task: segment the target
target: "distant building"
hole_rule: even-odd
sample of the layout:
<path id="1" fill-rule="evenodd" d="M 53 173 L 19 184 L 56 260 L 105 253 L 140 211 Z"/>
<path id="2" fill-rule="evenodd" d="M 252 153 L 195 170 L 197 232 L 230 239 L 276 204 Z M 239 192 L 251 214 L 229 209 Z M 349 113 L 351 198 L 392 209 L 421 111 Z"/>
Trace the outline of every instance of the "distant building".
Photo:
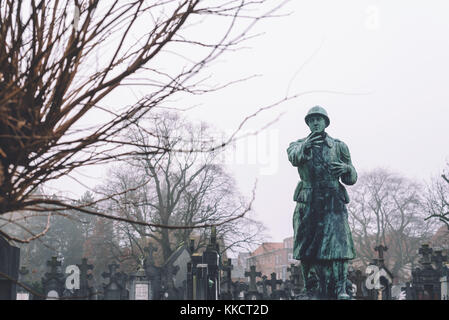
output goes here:
<path id="1" fill-rule="evenodd" d="M 249 266 L 255 265 L 257 271 L 270 278 L 271 273 L 275 272 L 277 279 L 287 280 L 289 277 L 287 269 L 292 264 L 298 264 L 299 262 L 293 258 L 293 237 L 288 237 L 282 242 L 269 242 L 261 244 L 259 247 L 248 256 L 247 261 L 246 270 L 249 270 Z"/>
<path id="2" fill-rule="evenodd" d="M 232 281 L 246 281 L 245 272 L 245 271 L 249 270 L 249 268 L 247 264 L 247 260 L 250 256 L 250 252 L 240 252 L 236 260 L 232 259 L 233 268 L 231 274 Z"/>

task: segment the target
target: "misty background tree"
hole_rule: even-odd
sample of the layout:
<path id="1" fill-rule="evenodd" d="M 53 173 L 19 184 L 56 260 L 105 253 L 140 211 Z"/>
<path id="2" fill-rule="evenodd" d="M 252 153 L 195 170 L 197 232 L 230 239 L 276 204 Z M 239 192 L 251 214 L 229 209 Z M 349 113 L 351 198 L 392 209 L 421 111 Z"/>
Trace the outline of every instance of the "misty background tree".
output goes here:
<path id="1" fill-rule="evenodd" d="M 378 254 L 374 249 L 378 244 L 385 245 L 389 248 L 385 253 L 385 262 L 390 271 L 400 280 L 409 280 L 411 268 L 415 267 L 419 256 L 418 250 L 422 243 L 430 241 L 438 226 L 434 221 L 426 221 L 427 212 L 424 203 L 424 186 L 399 174 L 383 169 L 376 169 L 360 174 L 357 184 L 349 190 L 351 201 L 348 206 L 349 219 L 356 251 L 357 259 L 365 268 Z"/>
<path id="2" fill-rule="evenodd" d="M 249 250 L 253 245 L 261 242 L 264 238 L 263 227 L 260 223 L 242 215 L 248 206 L 248 201 L 239 194 L 234 179 L 227 173 L 223 163 L 223 153 L 219 151 L 213 152 L 189 152 L 179 153 L 172 150 L 190 150 L 209 149 L 219 140 L 206 123 L 192 124 L 175 112 L 165 112 L 161 114 L 154 114 L 144 120 L 150 124 L 131 127 L 128 137 L 136 147 L 135 154 L 140 154 L 133 159 L 120 163 L 110 171 L 107 180 L 99 193 L 108 198 L 107 205 L 109 210 L 130 220 L 170 226 L 179 226 L 194 227 L 200 225 L 217 225 L 217 237 L 222 241 L 222 251 L 230 251 L 243 248 Z M 126 249 L 131 248 L 130 257 L 137 262 L 140 256 L 145 256 L 145 247 L 150 242 L 161 249 L 159 253 L 160 263 L 165 262 L 180 244 L 189 244 L 191 236 L 195 237 L 195 250 L 206 246 L 209 237 L 210 229 L 178 228 L 152 228 L 145 225 L 141 225 L 118 222 L 114 224 L 118 231 L 120 241 L 126 243 Z M 167 150 L 165 153 L 155 154 L 148 152 L 148 145 Z M 148 131 L 139 129 L 143 127 L 152 129 Z"/>
<path id="3" fill-rule="evenodd" d="M 432 178 L 430 183 L 427 189 L 426 196 L 426 206 L 429 215 L 426 219 L 438 220 L 443 223 L 444 223 L 449 231 L 449 178 L 444 172 L 441 176 Z"/>

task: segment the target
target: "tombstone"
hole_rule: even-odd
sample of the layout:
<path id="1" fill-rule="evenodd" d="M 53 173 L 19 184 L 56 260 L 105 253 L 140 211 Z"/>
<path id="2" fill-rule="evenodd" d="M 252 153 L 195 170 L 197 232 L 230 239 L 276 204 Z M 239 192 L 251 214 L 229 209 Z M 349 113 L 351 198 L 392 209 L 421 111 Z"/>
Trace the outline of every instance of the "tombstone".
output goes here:
<path id="1" fill-rule="evenodd" d="M 405 294 L 405 300 L 416 300 L 415 290 L 411 287 L 411 283 L 410 282 L 406 282 L 405 287 L 400 288 L 402 289 L 402 290 Z"/>
<path id="2" fill-rule="evenodd" d="M 281 291 L 277 288 L 279 287 L 277 286 L 282 284 L 282 280 L 280 280 L 276 279 L 276 273 L 274 272 L 272 273 L 271 274 L 271 278 L 269 281 L 269 282 L 271 289 L 270 299 L 273 300 L 281 300 L 283 297 Z"/>
<path id="3" fill-rule="evenodd" d="M 256 272 L 256 267 L 257 266 L 254 265 L 250 266 L 250 271 L 246 271 L 245 274 L 246 277 L 249 277 L 249 284 L 247 292 L 245 296 L 246 301 L 247 300 L 257 300 L 261 298 L 256 285 L 256 277 L 260 277 L 262 276 L 261 272 Z"/>
<path id="4" fill-rule="evenodd" d="M 81 264 L 77 264 L 80 273 L 79 274 L 79 280 L 80 284 L 79 289 L 75 289 L 75 295 L 78 299 L 83 300 L 93 300 L 95 295 L 94 294 L 94 288 L 89 285 L 89 280 L 93 279 L 92 273 L 88 273 L 94 269 L 93 265 L 87 263 L 87 258 L 83 258 Z"/>
<path id="5" fill-rule="evenodd" d="M 19 276 L 20 252 L 19 248 L 14 246 L 4 238 L 0 236 L 0 272 L 6 275 L 6 277 L 2 277 L 0 274 L 0 300 L 16 300 L 17 296 L 16 292 L 17 290 L 17 283 Z"/>
<path id="6" fill-rule="evenodd" d="M 281 299 L 279 300 L 294 300 L 295 296 L 294 289 L 293 291 L 294 286 L 291 280 L 286 280 L 282 282 L 280 290 Z"/>
<path id="7" fill-rule="evenodd" d="M 41 281 L 43 286 L 43 290 L 44 294 L 47 298 L 47 300 L 54 300 L 62 297 L 65 289 L 65 275 L 61 271 L 61 263 L 56 256 L 52 256 L 51 260 L 47 261 L 47 264 L 50 268 L 50 272 L 45 273 L 45 274 Z"/>
<path id="8" fill-rule="evenodd" d="M 257 282 L 257 285 L 261 287 L 262 290 L 261 297 L 262 300 L 269 300 L 270 298 L 269 294 L 268 293 L 268 289 L 269 281 L 266 275 L 263 275 L 262 278 L 262 280 Z"/>
<path id="9" fill-rule="evenodd" d="M 192 258 L 191 267 L 192 267 L 191 271 L 191 275 L 192 279 L 191 280 L 192 284 L 191 288 L 192 292 L 191 294 L 192 300 L 207 300 L 208 296 L 209 285 L 208 280 L 208 264 L 203 262 L 203 255 L 200 253 L 194 253 L 191 258 Z"/>
<path id="10" fill-rule="evenodd" d="M 416 299 L 419 300 L 441 300 L 441 285 L 440 278 L 441 270 L 438 270 L 432 266 L 432 257 L 433 249 L 427 244 L 423 244 L 419 250 L 422 257 L 419 261 L 422 268 L 417 268 L 414 270 L 412 270 L 412 286 L 415 291 Z M 437 265 L 438 267 L 439 254 L 436 254 L 433 260 L 437 260 Z"/>
<path id="11" fill-rule="evenodd" d="M 222 269 L 224 273 L 224 278 L 222 282 L 220 300 L 231 300 L 233 299 L 232 290 L 232 273 L 233 267 L 231 258 L 227 258 L 229 259 L 223 262 Z"/>
<path id="12" fill-rule="evenodd" d="M 388 250 L 388 247 L 382 245 L 378 245 L 373 249 L 378 252 L 378 258 L 373 260 L 372 264 L 368 266 L 367 270 L 374 270 L 373 274 L 369 275 L 367 280 L 373 279 L 374 283 L 374 288 L 368 288 L 370 296 L 372 300 L 392 300 L 391 290 L 393 283 L 393 275 L 385 265 L 384 260 L 384 252 Z"/>
<path id="13" fill-rule="evenodd" d="M 17 285 L 17 289 L 16 300 L 31 300 L 30 293 L 30 292 L 21 286 L 19 285 Z M 29 270 L 26 267 L 22 266 L 19 270 L 19 275 L 18 280 L 20 284 L 25 284 L 25 277 L 29 274 Z"/>
<path id="14" fill-rule="evenodd" d="M 247 283 L 238 281 L 237 282 L 233 282 L 233 294 L 234 300 L 245 300 L 246 292 L 248 291 L 249 287 Z"/>
<path id="15" fill-rule="evenodd" d="M 109 265 L 108 264 L 109 272 L 103 272 L 102 275 L 103 278 L 108 278 L 109 280 L 107 284 L 103 284 L 103 300 L 128 300 L 129 296 L 128 290 L 126 290 L 126 285 L 127 275 L 122 272 L 116 272 L 120 265 L 114 263 Z"/>
<path id="16" fill-rule="evenodd" d="M 153 256 L 155 251 L 157 253 L 157 248 L 150 243 L 144 250 L 146 253 L 146 257 L 143 262 L 144 266 L 144 269 L 149 280 L 151 285 L 151 295 L 153 300 L 160 300 L 162 297 L 162 268 L 155 265 Z"/>
<path id="17" fill-rule="evenodd" d="M 130 300 L 152 300 L 152 292 L 150 282 L 146 274 L 144 267 L 144 259 L 142 259 L 138 269 L 136 272 L 130 274 L 129 277 L 131 285 L 130 286 Z"/>
<path id="18" fill-rule="evenodd" d="M 217 241 L 216 234 L 216 227 L 211 227 L 211 236 L 208 244 L 203 254 L 203 263 L 207 264 L 207 280 L 208 284 L 207 289 L 207 300 L 218 300 L 220 291 L 220 279 L 219 268 L 221 264 L 221 258 L 219 252 L 219 245 Z"/>
<path id="19" fill-rule="evenodd" d="M 365 276 L 361 270 L 350 270 L 348 273 L 348 279 L 351 281 L 355 288 L 354 293 L 356 295 L 352 296 L 357 300 L 366 300 L 370 299 L 367 289 L 365 285 L 367 277 Z"/>
<path id="20" fill-rule="evenodd" d="M 218 300 L 220 292 L 220 277 L 219 268 L 221 264 L 221 260 L 219 252 L 219 246 L 216 240 L 216 228 L 212 226 L 210 241 L 203 253 L 193 253 L 191 257 L 191 262 L 188 266 L 187 277 L 188 275 L 187 284 L 187 296 L 192 298 L 194 300 Z M 194 246 L 191 244 L 192 250 Z"/>

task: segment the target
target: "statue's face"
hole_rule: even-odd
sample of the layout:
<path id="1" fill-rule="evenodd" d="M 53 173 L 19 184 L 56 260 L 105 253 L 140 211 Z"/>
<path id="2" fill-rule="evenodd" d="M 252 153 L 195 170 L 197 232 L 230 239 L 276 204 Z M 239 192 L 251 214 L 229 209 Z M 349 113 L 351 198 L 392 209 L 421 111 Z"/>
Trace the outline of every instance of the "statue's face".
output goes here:
<path id="1" fill-rule="evenodd" d="M 326 123 L 325 118 L 319 115 L 314 115 L 310 116 L 307 123 L 312 133 L 320 133 L 324 131 L 326 127 Z"/>

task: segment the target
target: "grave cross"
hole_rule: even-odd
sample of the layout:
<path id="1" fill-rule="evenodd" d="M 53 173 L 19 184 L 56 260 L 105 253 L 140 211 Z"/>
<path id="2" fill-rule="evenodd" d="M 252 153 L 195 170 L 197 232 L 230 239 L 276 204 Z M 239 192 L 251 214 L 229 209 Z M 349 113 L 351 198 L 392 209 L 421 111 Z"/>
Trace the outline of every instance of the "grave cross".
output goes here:
<path id="1" fill-rule="evenodd" d="M 262 281 L 257 282 L 257 284 L 262 286 L 262 290 L 263 298 L 266 299 L 268 298 L 268 289 L 267 291 L 268 283 L 267 276 L 265 275 L 262 276 Z"/>
<path id="2" fill-rule="evenodd" d="M 81 264 L 77 264 L 80 270 L 80 279 L 82 283 L 84 283 L 83 282 L 87 284 L 87 280 L 91 280 L 92 278 L 92 274 L 87 272 L 90 270 L 93 270 L 94 266 L 92 264 L 88 264 L 87 262 L 87 258 L 83 258 Z"/>
<path id="3" fill-rule="evenodd" d="M 376 246 L 374 249 L 374 250 L 378 252 L 378 256 L 379 260 L 383 262 L 384 258 L 384 252 L 388 250 L 388 247 L 381 245 Z"/>
<path id="4" fill-rule="evenodd" d="M 111 283 L 113 281 L 114 281 L 117 276 L 117 271 L 116 271 L 119 267 L 119 265 L 115 263 L 113 263 L 108 265 L 109 272 L 103 272 L 102 275 L 103 278 L 109 278 Z"/>
<path id="5" fill-rule="evenodd" d="M 257 291 L 256 282 L 256 277 L 261 277 L 261 272 L 256 272 L 256 267 L 257 266 L 254 265 L 250 266 L 250 270 L 249 272 L 247 271 L 245 272 L 245 276 L 250 278 L 249 290 L 247 291 L 251 292 L 255 292 Z"/>
<path id="6" fill-rule="evenodd" d="M 225 273 L 226 277 L 225 278 L 225 282 L 227 286 L 227 290 L 230 294 L 231 289 L 232 277 L 232 273 L 233 267 L 231 258 L 227 258 L 229 259 L 226 261 L 224 261 L 222 268 Z"/>
<path id="7" fill-rule="evenodd" d="M 291 264 L 289 268 L 287 268 L 287 271 L 290 272 L 290 279 L 294 287 L 294 289 L 295 291 L 299 289 L 300 289 L 301 283 L 301 272 L 300 267 L 294 264 Z"/>
<path id="8" fill-rule="evenodd" d="M 146 251 L 148 255 L 148 258 L 144 260 L 146 261 L 144 262 L 148 261 L 150 265 L 154 265 L 154 262 L 153 253 L 158 251 L 158 248 L 152 245 L 154 244 L 150 243 L 149 244 L 148 246 L 144 248 L 144 251 Z"/>
<path id="9" fill-rule="evenodd" d="M 50 266 L 50 272 L 45 274 L 48 278 L 51 277 L 59 275 L 60 273 L 58 269 L 61 265 L 61 261 L 58 261 L 58 257 L 54 256 L 52 256 L 51 260 L 47 261 L 47 266 Z"/>
<path id="10" fill-rule="evenodd" d="M 428 267 L 431 265 L 431 255 L 433 251 L 433 249 L 428 246 L 430 245 L 426 244 L 423 244 L 419 250 L 419 252 L 422 256 L 422 258 L 420 261 L 420 262 L 423 266 Z"/>
<path id="11" fill-rule="evenodd" d="M 276 279 L 276 273 L 274 272 L 272 273 L 271 274 L 270 286 L 271 288 L 272 294 L 277 290 L 277 286 L 278 284 L 282 284 L 282 280 L 280 280 Z"/>
<path id="12" fill-rule="evenodd" d="M 93 269 L 95 267 L 91 264 L 87 264 L 87 258 L 83 258 L 81 264 L 77 264 L 80 270 L 80 276 L 82 279 L 84 276 L 86 280 L 90 280 L 92 278 L 92 274 L 88 273 L 88 271 Z"/>
<path id="13" fill-rule="evenodd" d="M 355 282 L 356 288 L 356 297 L 360 298 L 363 297 L 363 287 L 365 283 L 366 279 L 366 277 L 362 272 L 361 270 L 358 270 L 354 271 L 352 280 Z"/>
<path id="14" fill-rule="evenodd" d="M 88 280 L 92 280 L 92 274 L 87 272 L 95 267 L 92 265 L 87 263 L 87 258 L 83 258 L 81 264 L 77 264 L 78 267 L 80 271 L 80 288 L 79 295 L 83 298 L 88 296 L 89 292 L 89 287 Z"/>

